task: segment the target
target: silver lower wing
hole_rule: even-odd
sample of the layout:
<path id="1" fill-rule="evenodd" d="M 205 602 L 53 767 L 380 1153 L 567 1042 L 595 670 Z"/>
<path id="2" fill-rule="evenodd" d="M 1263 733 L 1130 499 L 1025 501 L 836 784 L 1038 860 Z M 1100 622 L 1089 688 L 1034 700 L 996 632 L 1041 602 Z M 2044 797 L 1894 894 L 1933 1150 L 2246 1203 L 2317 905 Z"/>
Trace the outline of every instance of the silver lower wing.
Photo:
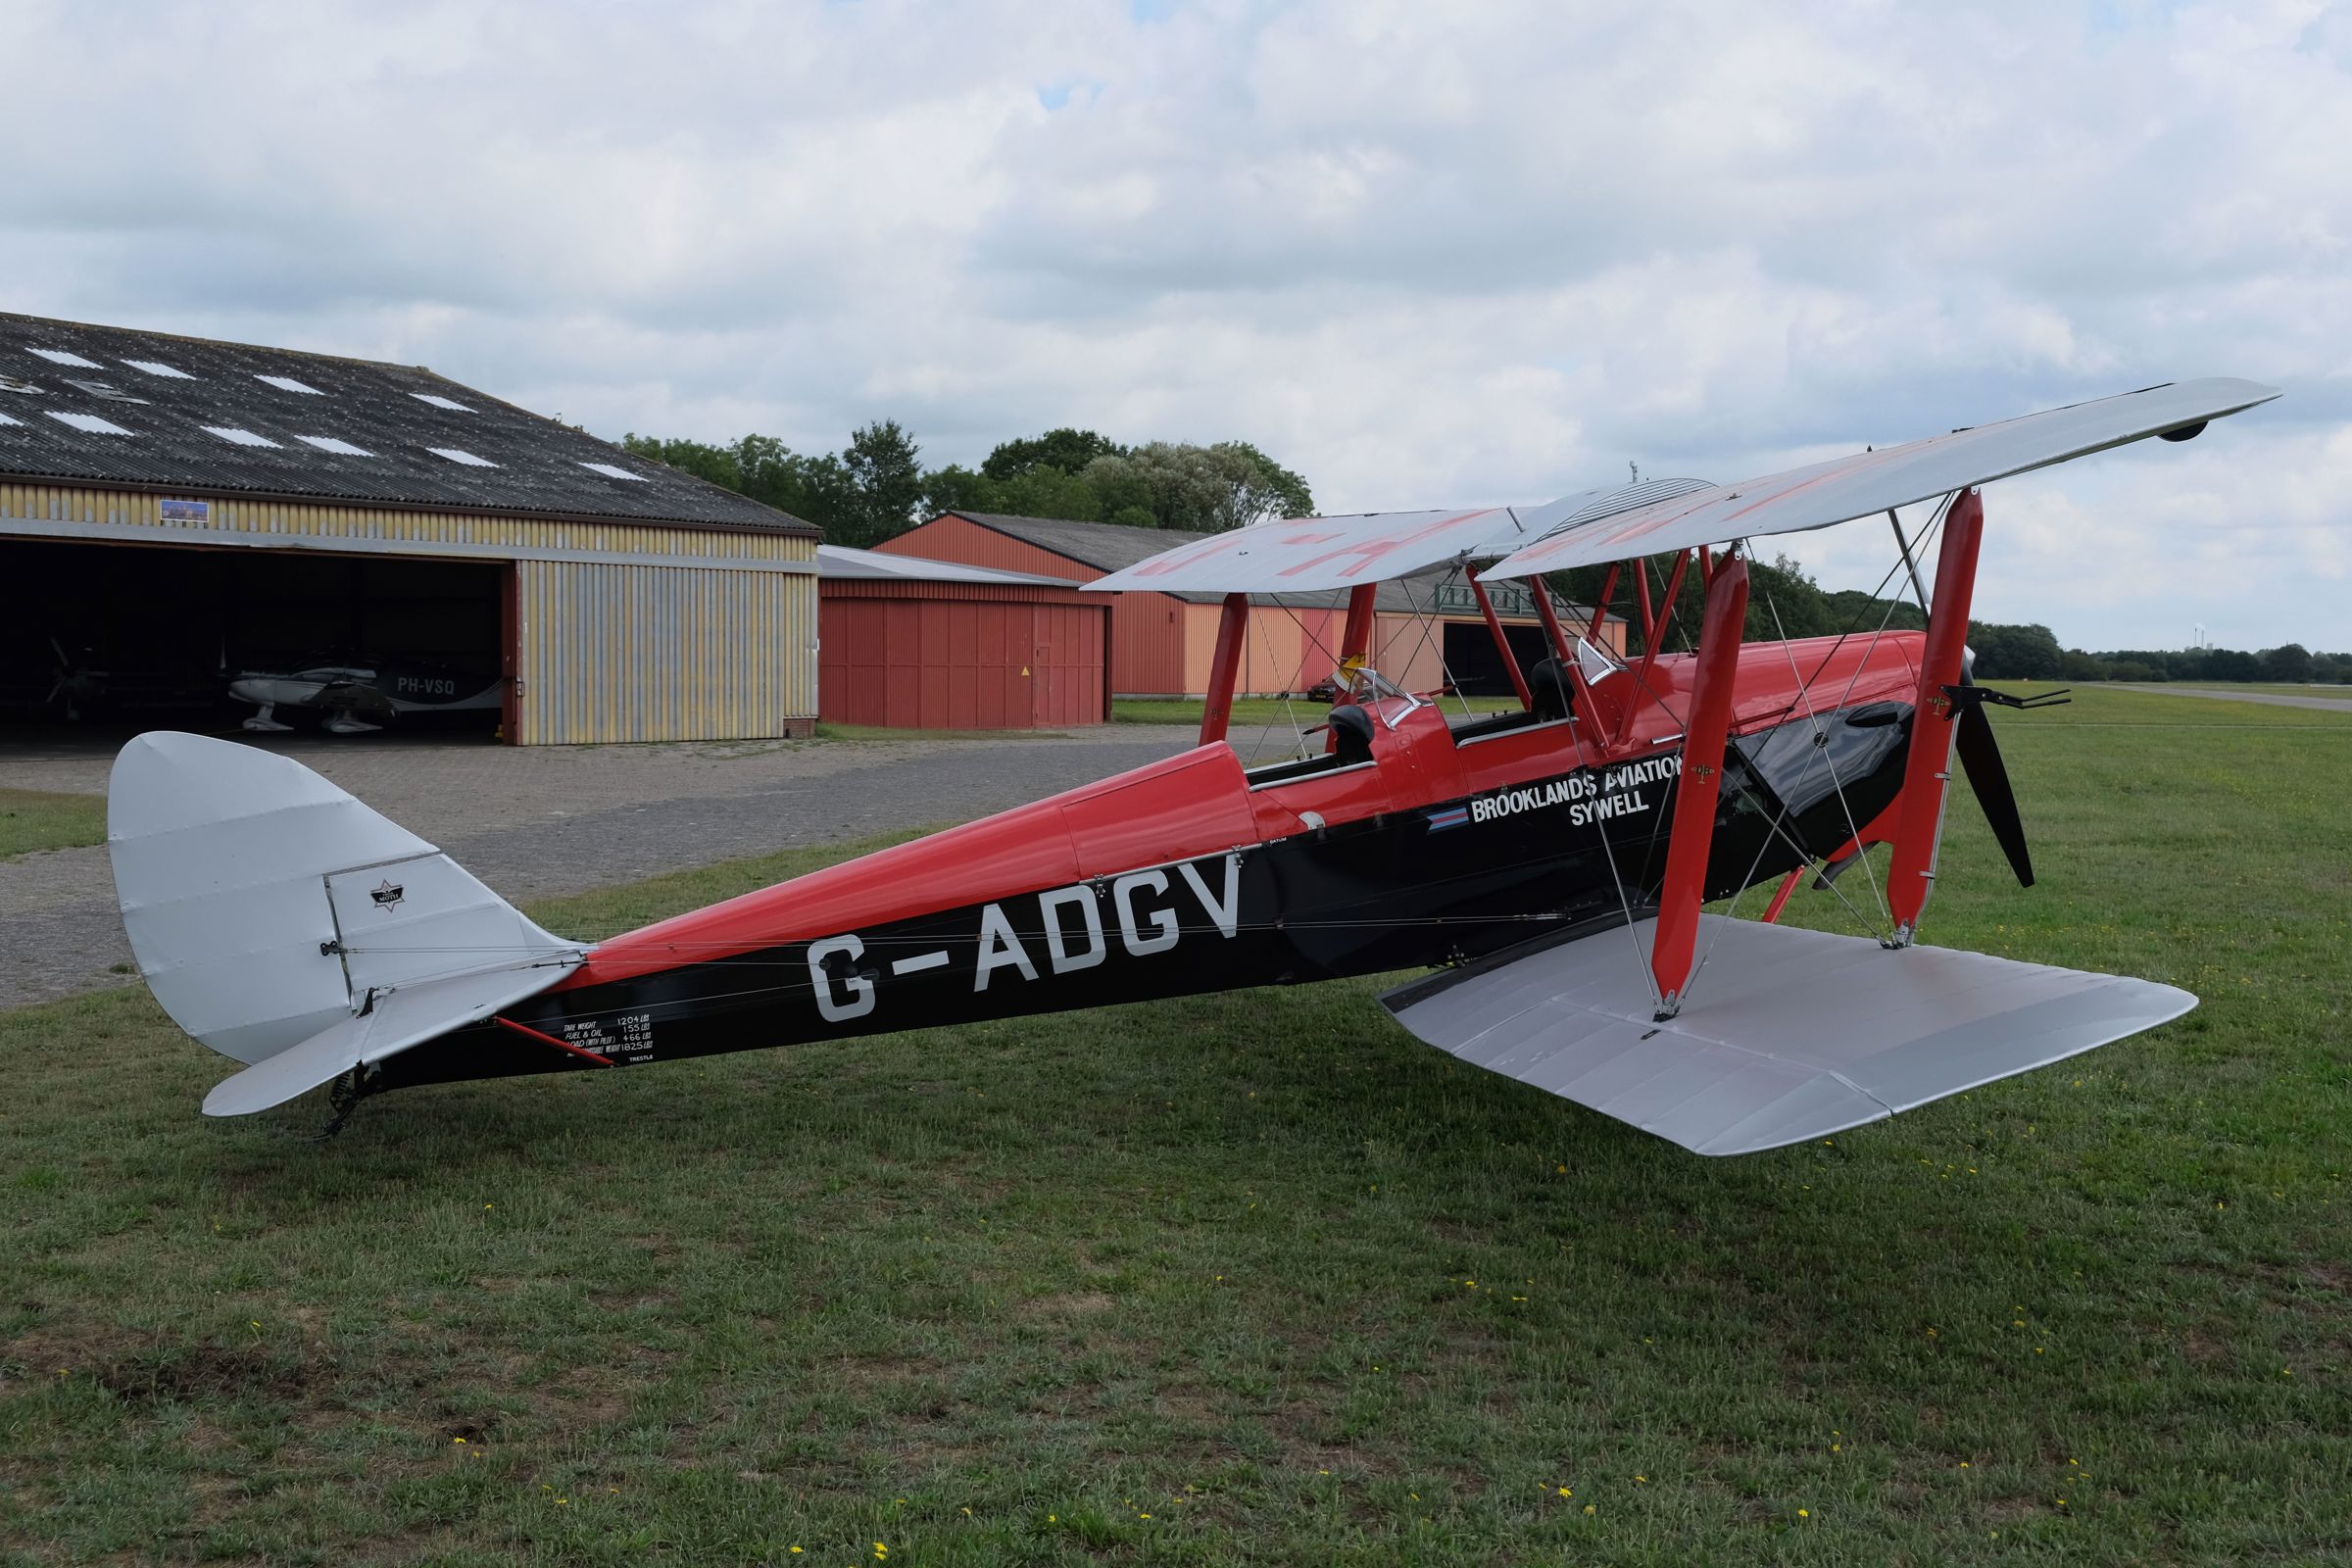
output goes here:
<path id="1" fill-rule="evenodd" d="M 2067 1057 L 2183 1015 L 2198 999 L 2175 987 L 1926 946 L 1887 951 L 1873 940 L 1703 915 L 1697 949 L 1708 956 L 1678 1018 L 1657 1023 L 1642 967 L 1618 929 L 1531 951 L 1516 950 L 1394 990 L 1381 999 L 1402 1025 L 1424 1041 L 1468 1061 L 1610 1115 L 1706 1155 L 1754 1152 L 1832 1134 Z M 1654 921 L 1642 918 L 1633 929 L 1646 954 Z"/>

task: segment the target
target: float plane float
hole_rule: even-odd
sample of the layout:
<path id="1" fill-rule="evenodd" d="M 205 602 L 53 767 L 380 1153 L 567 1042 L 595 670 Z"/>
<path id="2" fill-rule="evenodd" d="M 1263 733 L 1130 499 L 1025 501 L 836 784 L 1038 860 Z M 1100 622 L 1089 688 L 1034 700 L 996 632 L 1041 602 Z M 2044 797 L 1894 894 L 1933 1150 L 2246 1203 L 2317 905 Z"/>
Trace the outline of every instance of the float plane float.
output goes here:
<path id="1" fill-rule="evenodd" d="M 2176 987 L 1925 945 L 1916 939 L 1933 891 L 1955 756 L 2021 882 L 2034 873 L 1986 707 L 2029 705 L 1971 682 L 1966 640 L 1988 483 L 2150 437 L 2179 442 L 2279 394 L 2247 380 L 2170 383 L 1725 485 L 1657 479 L 1545 505 L 1274 520 L 1188 544 L 1088 585 L 1226 596 L 1199 745 L 1166 760 L 592 945 L 547 933 L 430 845 L 294 761 L 231 742 L 163 731 L 131 740 L 112 770 L 108 835 L 125 929 L 152 994 L 190 1036 L 246 1065 L 206 1097 L 208 1114 L 250 1114 L 333 1083 L 339 1106 L 398 1087 L 553 1071 L 599 1071 L 827 1039 L 1250 987 L 1426 969 L 1381 999 L 1399 1025 L 1440 1050 L 1708 1154 L 1746 1153 L 1830 1135 L 2164 1024 L 2196 1004 Z M 1926 628 L 1749 642 L 1750 541 L 1861 519 L 1890 525 Z M 1343 688 L 1316 750 L 1252 767 L 1226 738 L 1251 595 L 1348 592 L 1342 642 L 1327 652 Z M 1507 713 L 1454 715 L 1383 678 L 1368 661 L 1375 585 L 1450 563 L 1483 605 L 1521 703 Z M 1483 584 L 1532 578 L 1550 655 L 1529 668 L 1511 657 Z M 1860 929 L 1852 936 L 1775 923 L 1803 878 L 1834 891 Z M 1592 622 L 1569 625 L 1540 578 L 1570 566 L 1609 568 Z M 1658 651 L 1690 572 L 1705 586 L 1694 647 Z M 1603 650 L 1600 615 L 1620 596 L 1644 632 L 1638 659 Z M 1741 894 L 1777 883 L 1759 918 L 1738 917 Z"/>

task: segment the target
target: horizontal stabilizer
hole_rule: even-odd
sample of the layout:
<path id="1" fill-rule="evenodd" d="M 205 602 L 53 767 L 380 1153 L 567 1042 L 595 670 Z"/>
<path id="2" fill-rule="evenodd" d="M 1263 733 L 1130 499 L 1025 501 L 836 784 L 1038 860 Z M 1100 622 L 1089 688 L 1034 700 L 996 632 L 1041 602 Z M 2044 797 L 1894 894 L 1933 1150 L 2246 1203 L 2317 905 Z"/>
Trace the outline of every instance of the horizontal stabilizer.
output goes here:
<path id="1" fill-rule="evenodd" d="M 1706 959 L 1678 1017 L 1661 1023 L 1632 945 L 1613 936 L 1516 950 L 1396 989 L 1382 1001 L 1415 1036 L 1463 1059 L 1610 1115 L 1706 1155 L 1754 1152 L 1829 1135 L 2073 1055 L 2183 1015 L 2198 999 L 2175 987 L 1933 947 L 1886 949 L 1869 939 L 1703 915 L 1697 945 Z M 1645 917 L 1633 928 L 1646 954 L 1656 922 Z"/>
<path id="2" fill-rule="evenodd" d="M 377 995 L 368 1013 L 346 1018 L 296 1045 L 275 1054 L 216 1085 L 204 1102 L 204 1113 L 214 1116 L 245 1115 L 279 1104 L 330 1081 L 354 1067 L 382 1060 L 400 1051 L 486 1017 L 498 1009 L 549 988 L 566 975 L 569 966 L 539 962 L 416 983 Z"/>

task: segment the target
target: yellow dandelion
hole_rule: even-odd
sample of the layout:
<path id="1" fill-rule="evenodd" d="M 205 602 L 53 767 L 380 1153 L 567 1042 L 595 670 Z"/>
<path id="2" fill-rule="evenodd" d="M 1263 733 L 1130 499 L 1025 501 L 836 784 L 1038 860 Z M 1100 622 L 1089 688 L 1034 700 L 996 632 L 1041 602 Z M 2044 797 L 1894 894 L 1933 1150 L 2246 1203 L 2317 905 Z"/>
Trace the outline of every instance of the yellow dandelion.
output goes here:
<path id="1" fill-rule="evenodd" d="M 1556 1489 L 1557 1494 L 1563 1497 L 1570 1497 L 1574 1495 L 1572 1489 L 1563 1486 Z"/>
<path id="2" fill-rule="evenodd" d="M 1809 1519 L 1810 1515 L 1808 1509 L 1800 1507 L 1797 1511 L 1797 1516 L 1801 1519 Z"/>
<path id="3" fill-rule="evenodd" d="M 1583 1506 L 1583 1513 L 1587 1515 L 1593 1515 L 1596 1511 L 1594 1505 L 1588 1503 Z"/>

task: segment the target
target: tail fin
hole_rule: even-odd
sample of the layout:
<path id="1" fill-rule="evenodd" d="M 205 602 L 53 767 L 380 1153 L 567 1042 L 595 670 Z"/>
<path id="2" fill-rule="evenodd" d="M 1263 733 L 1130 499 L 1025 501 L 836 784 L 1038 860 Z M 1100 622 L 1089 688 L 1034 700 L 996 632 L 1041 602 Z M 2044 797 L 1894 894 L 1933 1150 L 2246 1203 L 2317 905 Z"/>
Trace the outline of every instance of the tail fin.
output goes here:
<path id="1" fill-rule="evenodd" d="M 235 1114 L 263 1108 L 547 988 L 579 961 L 586 949 L 543 930 L 438 851 L 296 761 L 254 748 L 183 733 L 152 732 L 133 739 L 117 758 L 109 785 L 109 847 L 125 929 L 142 974 L 160 1004 L 190 1036 L 250 1066 L 207 1097 L 208 1114 Z"/>

